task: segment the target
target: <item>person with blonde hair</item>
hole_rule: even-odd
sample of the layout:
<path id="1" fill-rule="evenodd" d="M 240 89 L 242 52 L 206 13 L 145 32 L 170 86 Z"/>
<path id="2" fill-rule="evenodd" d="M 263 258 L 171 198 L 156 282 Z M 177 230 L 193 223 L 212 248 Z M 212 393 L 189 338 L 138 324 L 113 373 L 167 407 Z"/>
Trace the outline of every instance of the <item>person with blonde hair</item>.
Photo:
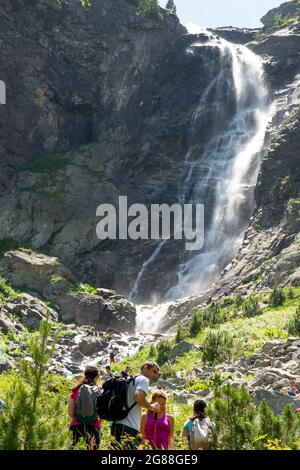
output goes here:
<path id="1" fill-rule="evenodd" d="M 153 449 L 162 449 L 167 450 L 173 448 L 174 419 L 171 415 L 167 414 L 166 404 L 167 402 L 167 394 L 159 389 L 152 394 L 151 403 L 153 404 L 157 403 L 160 407 L 160 412 L 155 412 L 150 410 L 142 416 L 141 425 L 141 431 L 143 441 L 148 441 Z"/>

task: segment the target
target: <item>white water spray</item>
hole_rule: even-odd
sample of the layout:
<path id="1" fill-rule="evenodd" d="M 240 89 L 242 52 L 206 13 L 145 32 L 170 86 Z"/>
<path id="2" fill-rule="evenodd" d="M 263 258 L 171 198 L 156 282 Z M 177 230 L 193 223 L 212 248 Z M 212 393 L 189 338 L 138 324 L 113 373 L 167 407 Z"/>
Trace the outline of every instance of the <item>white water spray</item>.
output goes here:
<path id="1" fill-rule="evenodd" d="M 138 331 L 156 331 L 171 302 L 183 297 L 202 292 L 218 279 L 222 270 L 235 256 L 241 244 L 254 207 L 254 192 L 261 161 L 261 153 L 268 123 L 271 117 L 271 108 L 268 102 L 268 96 L 261 59 L 244 46 L 231 44 L 224 40 L 213 37 L 210 42 L 193 44 L 191 48 L 202 47 L 218 47 L 221 55 L 219 72 L 204 92 L 192 119 L 191 128 L 191 144 L 185 158 L 185 170 L 183 180 L 178 182 L 178 200 L 182 203 L 203 203 L 210 208 L 210 216 L 206 223 L 205 247 L 199 254 L 192 256 L 188 253 L 182 253 L 183 260 L 178 270 L 178 284 L 170 289 L 164 297 L 165 304 L 147 309 L 138 307 Z M 131 293 L 131 299 L 136 294 L 146 269 L 160 255 L 165 240 L 156 249 L 150 258 L 143 264 Z M 199 136 L 204 137 L 204 141 L 199 142 Z"/>

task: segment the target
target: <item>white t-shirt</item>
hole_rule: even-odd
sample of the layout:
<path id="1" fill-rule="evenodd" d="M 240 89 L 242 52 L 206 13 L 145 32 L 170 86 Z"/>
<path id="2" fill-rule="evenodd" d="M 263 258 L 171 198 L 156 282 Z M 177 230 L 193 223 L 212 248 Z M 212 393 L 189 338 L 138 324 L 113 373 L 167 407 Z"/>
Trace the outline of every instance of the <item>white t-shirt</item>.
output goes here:
<path id="1" fill-rule="evenodd" d="M 143 390 L 146 396 L 149 389 L 149 379 L 142 375 L 140 375 L 135 378 L 134 385 L 132 381 L 128 387 L 127 398 L 127 403 L 130 408 L 135 401 L 134 396 L 136 390 Z M 133 408 L 128 414 L 126 418 L 117 422 L 118 424 L 122 424 L 138 431 L 140 431 L 140 427 L 141 419 L 142 408 L 140 405 L 136 404 Z"/>

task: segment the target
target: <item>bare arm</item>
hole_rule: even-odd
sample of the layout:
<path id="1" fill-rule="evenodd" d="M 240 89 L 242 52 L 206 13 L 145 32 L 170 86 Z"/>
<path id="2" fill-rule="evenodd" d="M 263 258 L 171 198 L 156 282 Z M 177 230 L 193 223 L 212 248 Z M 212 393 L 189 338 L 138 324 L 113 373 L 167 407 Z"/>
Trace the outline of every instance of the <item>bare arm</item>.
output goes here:
<path id="1" fill-rule="evenodd" d="M 171 416 L 169 416 L 170 424 L 170 428 L 169 441 L 170 449 L 173 449 L 173 444 L 174 428 L 174 418 Z"/>
<path id="2" fill-rule="evenodd" d="M 74 418 L 74 408 L 75 408 L 74 404 L 74 400 L 71 398 L 70 398 L 68 406 L 68 415 L 72 418 Z"/>
<path id="3" fill-rule="evenodd" d="M 158 404 L 157 403 L 151 404 L 146 398 L 145 392 L 143 390 L 139 389 L 135 391 L 135 393 L 134 398 L 138 405 L 148 410 L 152 410 L 158 412 L 160 411 L 160 408 Z"/>
<path id="4" fill-rule="evenodd" d="M 183 429 L 182 435 L 182 439 L 183 441 L 188 443 L 189 435 L 189 433 L 187 429 Z"/>
<path id="5" fill-rule="evenodd" d="M 148 417 L 147 414 L 144 414 L 142 417 L 141 421 L 141 425 L 140 432 L 142 436 L 142 437 L 145 441 L 146 437 L 146 425 Z"/>

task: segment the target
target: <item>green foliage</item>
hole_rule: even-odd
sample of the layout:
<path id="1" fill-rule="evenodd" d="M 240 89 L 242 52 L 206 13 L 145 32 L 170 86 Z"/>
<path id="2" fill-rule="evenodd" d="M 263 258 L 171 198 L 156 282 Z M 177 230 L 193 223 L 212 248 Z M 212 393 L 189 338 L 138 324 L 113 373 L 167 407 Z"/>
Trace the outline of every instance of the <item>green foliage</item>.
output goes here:
<path id="1" fill-rule="evenodd" d="M 185 333 L 188 333 L 184 330 L 181 322 L 179 322 L 177 326 L 177 330 L 175 339 L 175 343 L 177 344 L 184 340 L 186 338 L 187 334 Z"/>
<path id="2" fill-rule="evenodd" d="M 274 28 L 279 29 L 287 26 L 294 23 L 299 20 L 299 16 L 293 17 L 287 17 L 281 14 L 279 14 L 275 16 L 275 19 Z"/>
<path id="3" fill-rule="evenodd" d="M 8 284 L 4 278 L 0 277 L 0 304 L 7 301 L 8 300 L 17 297 L 19 294 L 19 292 L 14 289 Z"/>
<path id="4" fill-rule="evenodd" d="M 247 444 L 252 442 L 255 436 L 254 431 L 255 407 L 250 396 L 245 387 L 240 390 L 234 388 L 227 384 L 224 387 L 215 389 L 215 397 L 213 401 L 209 406 L 208 412 L 210 417 L 214 423 L 213 440 L 213 445 L 214 449 L 239 450 L 247 448 Z"/>
<path id="5" fill-rule="evenodd" d="M 63 158 L 64 154 L 60 153 L 55 154 L 48 155 L 46 156 L 40 157 L 34 160 L 21 168 L 20 167 L 20 171 L 26 171 L 34 173 L 45 173 L 56 172 L 64 168 L 69 162 Z"/>
<path id="6" fill-rule="evenodd" d="M 233 345 L 233 340 L 232 336 L 228 333 L 224 331 L 216 330 L 210 330 L 205 339 L 203 345 L 203 357 L 202 355 L 203 362 L 212 365 L 228 360 L 232 357 Z"/>
<path id="7" fill-rule="evenodd" d="M 160 370 L 160 377 L 164 380 L 166 380 L 171 379 L 176 377 L 176 371 L 175 371 L 173 366 L 171 365 L 163 365 Z"/>
<path id="8" fill-rule="evenodd" d="M 137 15 L 142 16 L 146 16 L 153 19 L 162 19 L 162 15 L 159 4 L 158 5 L 158 0 L 139 0 L 138 8 L 137 11 Z"/>
<path id="9" fill-rule="evenodd" d="M 32 334 L 28 341 L 28 352 L 30 356 L 29 360 L 23 360 L 20 365 L 20 376 L 15 375 L 4 397 L 6 405 L 6 414 L 0 416 L 0 433 L 2 438 L 1 449 L 18 450 L 61 449 L 68 445 L 67 427 L 64 419 L 65 413 L 65 404 L 60 397 L 54 397 L 47 387 L 48 380 L 47 369 L 55 348 L 56 338 L 52 338 L 51 331 L 50 316 L 48 312 L 46 320 L 41 321 L 39 332 Z"/>
<path id="10" fill-rule="evenodd" d="M 199 311 L 195 310 L 193 312 L 192 319 L 189 325 L 189 333 L 191 337 L 196 337 L 198 333 L 207 327 L 212 327 L 221 324 L 225 322 L 227 318 L 227 314 L 222 310 L 220 305 L 218 302 L 214 302 L 208 308 Z"/>
<path id="11" fill-rule="evenodd" d="M 240 292 L 235 296 L 234 302 L 235 304 L 235 306 L 239 308 L 243 303 L 244 301 L 243 297 Z"/>
<path id="12" fill-rule="evenodd" d="M 154 344 L 151 344 L 149 351 L 148 357 L 150 358 L 148 359 L 153 359 L 155 358 L 157 353 L 156 348 Z"/>
<path id="13" fill-rule="evenodd" d="M 243 307 L 243 315 L 246 317 L 254 317 L 262 314 L 262 309 L 260 308 L 258 300 L 251 296 L 249 299 L 244 302 Z"/>
<path id="14" fill-rule="evenodd" d="M 298 306 L 295 313 L 292 317 L 288 324 L 288 331 L 290 335 L 300 336 L 300 306 Z"/>
<path id="15" fill-rule="evenodd" d="M 295 298 L 295 294 L 292 288 L 288 289 L 288 290 L 286 298 L 287 296 L 287 299 L 293 299 Z"/>
<path id="16" fill-rule="evenodd" d="M 275 286 L 277 287 L 274 287 L 271 293 L 269 302 L 270 306 L 275 307 L 282 306 L 284 303 L 286 299 L 286 296 L 284 291 L 282 288 Z"/>
<path id="17" fill-rule="evenodd" d="M 177 11 L 176 6 L 174 2 L 174 0 L 168 0 L 165 8 L 168 13 L 168 14 L 177 16 Z"/>
<path id="18" fill-rule="evenodd" d="M 167 362 L 172 348 L 172 342 L 168 340 L 162 340 L 158 343 L 157 348 L 157 353 L 156 361 L 160 366 Z"/>
<path id="19" fill-rule="evenodd" d="M 192 319 L 189 325 L 189 333 L 191 337 L 196 337 L 199 332 L 200 332 L 202 328 L 202 324 L 200 315 L 194 311 L 192 315 Z"/>
<path id="20" fill-rule="evenodd" d="M 91 295 L 97 295 L 97 289 L 92 286 L 88 284 L 79 283 L 81 284 L 74 286 L 74 288 L 72 289 L 74 292 L 86 294 Z"/>
<path id="21" fill-rule="evenodd" d="M 299 449 L 300 423 L 300 416 L 292 411 L 291 407 L 287 406 L 281 415 L 275 416 L 273 412 L 268 406 L 265 401 L 261 402 L 258 409 L 255 408 L 251 396 L 244 386 L 239 390 L 227 384 L 224 387 L 215 387 L 215 397 L 208 407 L 208 414 L 214 423 L 213 442 L 213 448 L 223 450 L 261 450 L 273 448 L 284 449 Z"/>

